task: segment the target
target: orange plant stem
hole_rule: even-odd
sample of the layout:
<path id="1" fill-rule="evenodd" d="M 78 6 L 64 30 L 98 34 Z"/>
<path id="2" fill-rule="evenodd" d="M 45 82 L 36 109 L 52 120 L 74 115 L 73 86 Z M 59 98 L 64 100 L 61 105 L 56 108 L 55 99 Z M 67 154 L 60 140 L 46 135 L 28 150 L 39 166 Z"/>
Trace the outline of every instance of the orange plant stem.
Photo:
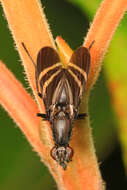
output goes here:
<path id="1" fill-rule="evenodd" d="M 33 146 L 40 154 L 41 155 L 43 151 L 44 147 L 43 147 L 41 142 L 39 139 L 39 134 L 38 132 L 39 128 L 38 128 L 40 123 L 39 119 L 36 116 L 36 112 L 37 114 L 38 110 L 37 106 L 34 101 L 30 96 L 25 90 L 20 83 L 16 80 L 12 74 L 5 66 L 1 61 L 0 63 L 0 102 L 3 106 L 9 113 L 12 118 L 14 118 L 15 122 L 19 125 L 23 132 L 27 137 L 30 142 Z"/>
<path id="2" fill-rule="evenodd" d="M 96 14 L 92 24 L 83 44 L 84 46 L 89 47 L 90 43 L 94 40 L 95 40 L 95 42 L 92 47 L 90 51 L 91 52 L 92 60 L 91 68 L 87 85 L 88 88 L 91 88 L 96 81 L 98 76 L 101 69 L 101 63 L 104 56 L 106 52 L 113 35 L 118 25 L 124 14 L 127 9 L 127 0 L 104 0 L 101 4 L 101 5 Z"/>

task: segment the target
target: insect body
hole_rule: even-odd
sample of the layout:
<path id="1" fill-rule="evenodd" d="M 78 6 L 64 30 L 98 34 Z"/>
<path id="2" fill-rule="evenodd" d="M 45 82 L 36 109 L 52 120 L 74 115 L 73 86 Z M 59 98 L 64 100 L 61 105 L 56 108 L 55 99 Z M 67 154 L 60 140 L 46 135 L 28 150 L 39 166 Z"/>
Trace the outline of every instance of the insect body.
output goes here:
<path id="1" fill-rule="evenodd" d="M 85 87 L 89 71 L 90 63 L 90 55 L 89 50 L 92 46 L 93 42 L 92 42 L 89 48 L 81 47 L 74 51 L 70 60 L 68 64 L 67 68 L 64 68 L 62 64 L 59 56 L 57 52 L 53 48 L 49 47 L 45 47 L 40 50 L 37 56 L 37 66 L 34 62 L 23 42 L 22 44 L 24 48 L 31 60 L 35 66 L 36 85 L 39 96 L 43 99 L 46 111 L 46 114 L 38 113 L 37 115 L 50 122 L 54 141 L 55 145 L 52 149 L 50 153 L 53 159 L 57 161 L 65 170 L 68 162 L 72 160 L 73 153 L 73 149 L 69 145 L 70 140 L 72 133 L 72 129 L 73 123 L 75 119 L 83 119 L 87 115 L 86 113 L 78 114 L 78 109 Z"/>

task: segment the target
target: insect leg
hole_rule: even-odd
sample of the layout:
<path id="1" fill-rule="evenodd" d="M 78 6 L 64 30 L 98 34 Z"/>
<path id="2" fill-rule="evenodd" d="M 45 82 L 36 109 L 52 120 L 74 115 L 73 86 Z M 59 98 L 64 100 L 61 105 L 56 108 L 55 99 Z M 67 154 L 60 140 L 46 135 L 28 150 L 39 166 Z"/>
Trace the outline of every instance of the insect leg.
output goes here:
<path id="1" fill-rule="evenodd" d="M 88 49 L 90 50 L 95 42 L 95 40 L 93 40 L 90 45 Z"/>
<path id="2" fill-rule="evenodd" d="M 86 113 L 81 113 L 83 114 L 78 114 L 76 119 L 80 120 L 81 119 L 86 119 L 84 118 L 88 116 L 88 114 Z"/>
<path id="3" fill-rule="evenodd" d="M 49 120 L 48 116 L 46 115 L 48 114 L 37 113 L 37 116 L 43 118 L 45 120 Z"/>

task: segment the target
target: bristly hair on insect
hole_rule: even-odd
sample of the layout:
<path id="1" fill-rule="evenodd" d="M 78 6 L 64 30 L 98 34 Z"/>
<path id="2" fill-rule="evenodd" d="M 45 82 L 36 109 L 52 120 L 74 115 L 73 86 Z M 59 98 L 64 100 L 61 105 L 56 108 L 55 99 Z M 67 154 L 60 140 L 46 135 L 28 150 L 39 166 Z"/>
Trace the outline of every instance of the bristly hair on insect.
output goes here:
<path id="1" fill-rule="evenodd" d="M 82 96 L 84 92 L 89 72 L 90 66 L 90 50 L 94 42 L 93 40 L 89 47 L 89 48 L 84 47 L 80 47 L 74 51 L 72 55 L 68 64 L 67 68 L 63 68 L 63 65 L 57 52 L 51 47 L 45 47 L 40 50 L 37 56 L 37 65 L 33 60 L 31 56 L 24 43 L 22 42 L 23 47 L 33 64 L 35 68 L 36 89 L 39 97 L 43 99 L 46 111 L 46 114 L 42 113 L 37 113 L 37 117 L 38 116 L 50 122 L 54 141 L 55 145 L 50 152 L 51 157 L 65 170 L 68 164 L 72 159 L 74 153 L 73 149 L 69 145 L 70 140 L 72 133 L 72 131 L 74 120 L 79 119 L 84 119 L 87 115 L 87 113 L 83 113 L 79 114 L 78 111 Z"/>

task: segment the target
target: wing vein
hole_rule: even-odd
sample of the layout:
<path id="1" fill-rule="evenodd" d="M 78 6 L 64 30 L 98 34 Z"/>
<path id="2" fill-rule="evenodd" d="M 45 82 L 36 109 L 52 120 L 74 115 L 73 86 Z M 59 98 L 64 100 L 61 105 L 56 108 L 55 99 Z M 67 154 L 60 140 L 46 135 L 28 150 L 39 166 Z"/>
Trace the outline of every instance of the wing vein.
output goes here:
<path id="1" fill-rule="evenodd" d="M 44 84 L 43 89 L 43 96 L 45 96 L 46 89 L 51 82 L 52 82 L 56 75 L 57 77 L 58 73 L 62 72 L 60 71 L 62 70 L 59 70 L 53 74 Z"/>
<path id="2" fill-rule="evenodd" d="M 86 82 L 87 80 L 87 75 L 85 71 L 76 65 L 70 62 L 69 62 L 68 66 L 70 66 L 74 68 L 75 69 L 77 69 L 84 77 Z"/>
<path id="3" fill-rule="evenodd" d="M 82 95 L 82 86 L 81 82 L 75 74 L 69 69 L 68 68 L 68 72 L 71 74 L 75 81 L 78 85 L 80 89 L 80 95 Z"/>
<path id="4" fill-rule="evenodd" d="M 62 63 L 57 63 L 49 67 L 44 69 L 40 74 L 39 77 L 39 82 L 45 74 L 51 70 L 52 70 L 57 67 L 62 65 L 60 64 Z"/>

